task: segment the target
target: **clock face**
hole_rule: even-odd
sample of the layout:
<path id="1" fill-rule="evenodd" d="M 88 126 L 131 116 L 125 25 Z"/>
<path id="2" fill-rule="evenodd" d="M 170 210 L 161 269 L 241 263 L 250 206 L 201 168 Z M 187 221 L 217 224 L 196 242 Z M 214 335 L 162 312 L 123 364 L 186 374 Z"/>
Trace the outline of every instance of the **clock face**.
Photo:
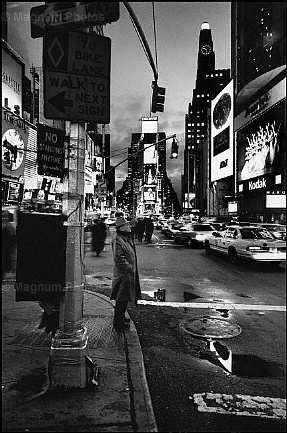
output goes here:
<path id="1" fill-rule="evenodd" d="M 11 170 L 15 170 L 19 168 L 23 162 L 24 154 L 24 142 L 19 132 L 14 129 L 9 129 L 3 134 L 2 141 L 2 161 L 5 166 Z"/>
<path id="2" fill-rule="evenodd" d="M 231 98 L 230 94 L 226 93 L 224 93 L 220 98 L 216 104 L 213 111 L 213 123 L 216 129 L 220 128 L 225 124 L 228 119 L 231 109 Z"/>
<path id="3" fill-rule="evenodd" d="M 201 49 L 201 53 L 205 55 L 207 55 L 211 53 L 211 46 L 207 44 L 206 44 L 202 46 Z"/>

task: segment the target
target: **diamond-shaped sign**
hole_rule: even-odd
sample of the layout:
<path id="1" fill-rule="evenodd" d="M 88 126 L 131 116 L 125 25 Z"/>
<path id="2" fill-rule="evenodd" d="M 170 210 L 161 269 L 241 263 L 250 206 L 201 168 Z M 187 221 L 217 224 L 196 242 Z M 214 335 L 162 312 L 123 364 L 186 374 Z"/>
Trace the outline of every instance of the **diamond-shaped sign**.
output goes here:
<path id="1" fill-rule="evenodd" d="M 43 52 L 44 88 L 44 112 L 46 118 L 68 120 L 76 122 L 96 122 L 105 124 L 110 122 L 110 77 L 111 43 L 110 38 L 97 35 L 96 33 L 70 32 L 49 28 L 45 30 Z"/>

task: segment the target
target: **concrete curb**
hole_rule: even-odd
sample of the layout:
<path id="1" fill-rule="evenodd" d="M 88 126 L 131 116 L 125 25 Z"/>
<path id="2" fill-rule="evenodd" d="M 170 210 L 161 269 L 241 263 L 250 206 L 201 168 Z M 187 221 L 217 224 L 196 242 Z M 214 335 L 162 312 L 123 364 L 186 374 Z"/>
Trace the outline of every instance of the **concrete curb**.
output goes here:
<path id="1" fill-rule="evenodd" d="M 158 432 L 156 421 L 153 409 L 152 402 L 147 382 L 142 351 L 136 328 L 132 320 L 131 319 L 130 329 L 124 332 L 124 336 L 126 344 L 126 352 L 128 371 L 131 383 L 131 395 L 133 406 L 137 431 L 142 432 L 148 431 L 153 432 Z M 114 306 L 114 302 L 110 300 L 104 295 L 87 290 L 85 290 L 88 294 L 96 296 Z"/>
<path id="2" fill-rule="evenodd" d="M 131 320 L 130 330 L 125 333 L 126 344 L 128 352 L 127 355 L 130 374 L 133 387 L 133 392 L 134 408 L 136 416 L 136 420 L 138 431 L 142 432 L 147 431 L 147 424 L 149 427 L 148 431 L 153 432 L 158 432 L 157 426 L 146 376 L 143 357 L 139 339 L 134 323 Z M 145 407 L 145 411 L 143 411 L 142 407 Z M 136 388 L 134 385 L 136 382 Z"/>

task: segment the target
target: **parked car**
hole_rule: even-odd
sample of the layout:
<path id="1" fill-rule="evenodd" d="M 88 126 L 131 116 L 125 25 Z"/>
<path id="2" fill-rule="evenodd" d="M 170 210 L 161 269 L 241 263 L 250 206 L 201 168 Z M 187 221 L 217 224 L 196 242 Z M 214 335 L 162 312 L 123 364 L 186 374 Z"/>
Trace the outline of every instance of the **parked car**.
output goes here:
<path id="1" fill-rule="evenodd" d="M 175 235 L 174 240 L 175 243 L 181 243 L 185 244 L 190 247 L 193 247 L 203 245 L 207 236 L 211 235 L 216 229 L 212 225 L 203 223 L 196 223 L 192 224 L 188 224 L 180 229 Z"/>
<path id="2" fill-rule="evenodd" d="M 205 241 L 205 250 L 208 255 L 214 251 L 227 255 L 230 259 L 232 263 L 236 262 L 238 258 L 247 259 L 259 262 L 264 262 L 276 264 L 279 264 L 286 261 L 286 242 L 277 240 L 264 228 L 252 225 L 244 226 L 234 225 L 229 227 L 223 232 L 213 232 Z"/>
<path id="3" fill-rule="evenodd" d="M 281 240 L 285 240 L 286 242 L 286 226 L 282 224 L 268 223 L 261 223 L 258 225 L 268 230 L 274 237 L 275 238 Z"/>

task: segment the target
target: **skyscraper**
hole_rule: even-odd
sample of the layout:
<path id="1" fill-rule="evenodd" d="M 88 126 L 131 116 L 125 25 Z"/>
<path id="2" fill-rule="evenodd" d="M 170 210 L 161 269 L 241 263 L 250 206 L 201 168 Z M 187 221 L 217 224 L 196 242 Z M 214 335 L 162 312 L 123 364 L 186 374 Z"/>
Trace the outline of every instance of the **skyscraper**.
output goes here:
<path id="1" fill-rule="evenodd" d="M 233 203 L 234 212 L 245 221 L 271 222 L 278 221 L 286 224 L 286 2 L 232 2 L 231 9 L 231 30 L 232 73 L 235 85 L 235 104 L 234 131 L 236 163 L 235 172 L 235 199 Z"/>
<path id="2" fill-rule="evenodd" d="M 171 182 L 166 173 L 166 134 L 163 132 L 158 132 L 158 119 L 156 115 L 155 117 L 142 118 L 142 129 L 141 133 L 132 133 L 131 147 L 128 150 L 128 175 L 121 188 L 117 193 L 117 199 L 118 205 L 131 214 L 135 215 L 154 214 L 162 214 L 170 216 L 174 213 L 180 213 L 180 205 L 178 199 Z"/>
<path id="3" fill-rule="evenodd" d="M 198 63 L 196 82 L 196 86 L 193 92 L 192 103 L 189 103 L 188 112 L 185 117 L 185 139 L 184 162 L 184 169 L 182 191 L 182 200 L 184 212 L 188 213 L 194 209 L 199 209 L 201 213 L 205 213 L 207 206 L 206 194 L 208 174 L 208 165 L 207 161 L 208 153 L 209 125 L 210 107 L 211 101 L 230 80 L 230 69 L 215 70 L 215 55 L 210 27 L 208 23 L 204 22 L 201 27 L 199 38 Z"/>

